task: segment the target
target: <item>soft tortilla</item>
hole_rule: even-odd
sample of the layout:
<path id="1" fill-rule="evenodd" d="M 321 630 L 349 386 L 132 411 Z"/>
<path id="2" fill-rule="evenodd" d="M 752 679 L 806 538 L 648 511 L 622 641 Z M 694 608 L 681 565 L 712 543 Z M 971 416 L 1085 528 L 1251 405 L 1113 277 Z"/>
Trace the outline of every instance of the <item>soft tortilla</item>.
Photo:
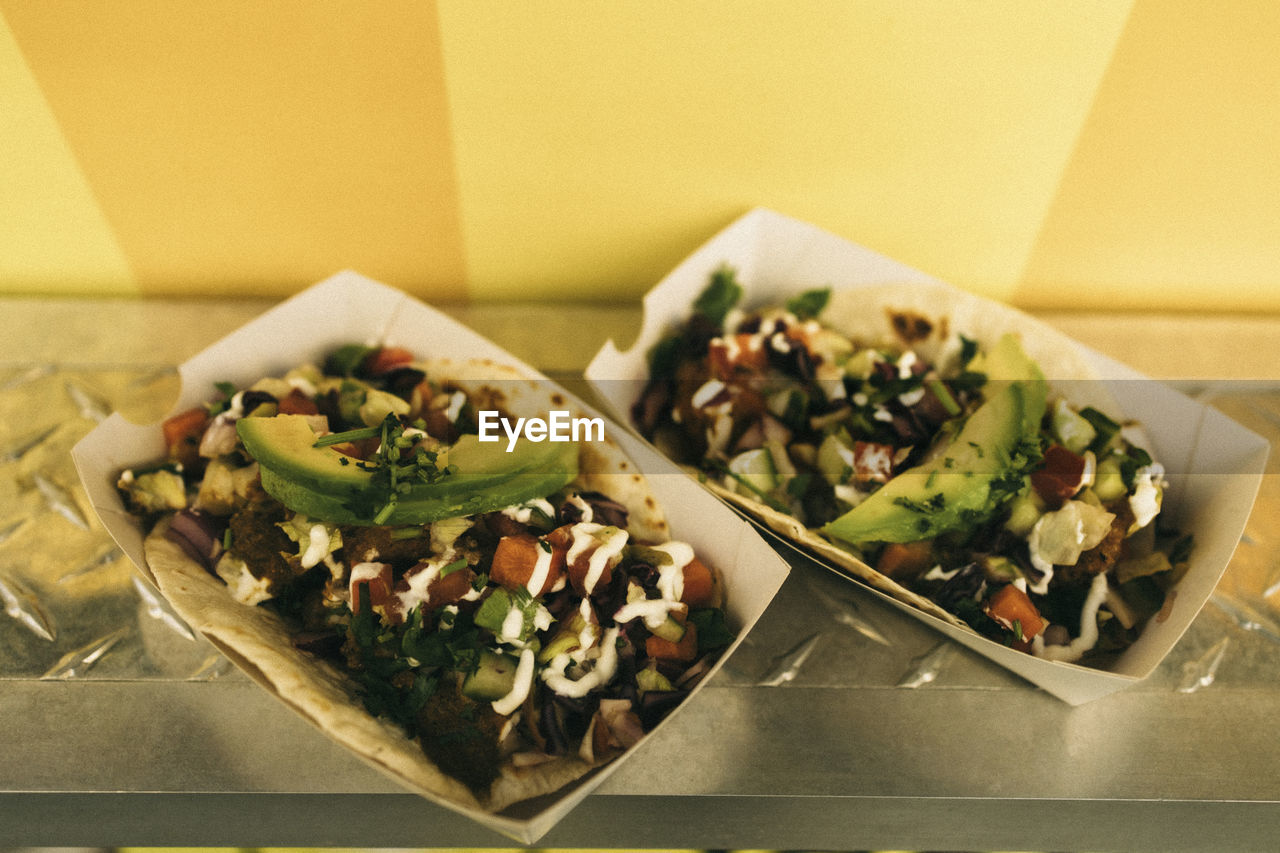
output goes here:
<path id="1" fill-rule="evenodd" d="M 959 356 L 961 334 L 987 349 L 1008 332 L 1017 335 L 1025 352 L 1039 364 L 1053 393 L 1067 398 L 1077 405 L 1091 405 L 1103 411 L 1116 411 L 1115 403 L 1098 376 L 1080 354 L 1077 343 L 1051 327 L 1012 308 L 967 294 L 945 285 L 912 283 L 863 286 L 834 290 L 820 317 L 821 322 L 863 344 L 896 348 L 910 347 L 932 363 L 942 367 Z M 815 557 L 879 591 L 954 626 L 976 634 L 969 625 L 931 600 L 901 585 L 796 518 L 710 480 L 706 484 L 716 494 L 786 540 L 812 553 Z"/>
<path id="2" fill-rule="evenodd" d="M 271 610 L 243 605 L 230 595 L 225 585 L 164 536 L 160 526 L 145 539 L 145 561 L 158 587 L 177 613 L 255 680 L 331 738 L 428 799 L 450 807 L 498 813 L 512 804 L 555 792 L 612 759 L 587 762 L 571 754 L 523 769 L 506 765 L 485 796 L 476 797 L 465 785 L 439 770 L 414 741 L 409 740 L 397 726 L 369 715 L 355 696 L 351 682 L 330 665 L 294 647 L 290 633 Z M 603 492 L 629 509 L 628 528 L 637 541 L 660 541 L 669 538 L 667 523 L 644 478 L 607 435 L 604 441 L 580 443 L 580 474 L 573 484 L 582 489 Z M 546 416 L 548 407 L 571 411 L 574 417 L 584 416 L 573 399 L 548 389 L 548 382 L 528 379 L 508 367 L 487 361 L 459 362 L 438 360 L 426 364 L 430 377 L 446 377 L 470 393 L 492 393 L 513 414 Z"/>

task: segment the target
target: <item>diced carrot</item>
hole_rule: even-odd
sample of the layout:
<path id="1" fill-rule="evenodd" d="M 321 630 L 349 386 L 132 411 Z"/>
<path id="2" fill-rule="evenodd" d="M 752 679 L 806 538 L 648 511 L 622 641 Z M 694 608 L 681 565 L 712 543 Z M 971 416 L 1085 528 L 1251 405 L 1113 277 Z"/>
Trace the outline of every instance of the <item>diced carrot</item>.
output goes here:
<path id="1" fill-rule="evenodd" d="M 879 572 L 889 577 L 906 578 L 919 574 L 929 568 L 932 561 L 932 540 L 921 540 L 916 542 L 887 544 L 882 551 L 876 567 Z"/>
<path id="2" fill-rule="evenodd" d="M 398 347 L 383 347 L 366 356 L 362 366 L 364 370 L 371 376 L 378 376 L 387 373 L 396 368 L 409 363 L 413 360 L 413 355 L 409 350 Z"/>
<path id="3" fill-rule="evenodd" d="M 645 644 L 645 650 L 649 658 L 663 660 L 672 660 L 686 662 L 692 662 L 698 653 L 696 624 L 687 623 L 685 633 L 678 642 L 673 642 L 654 635 L 647 636 Z"/>
<path id="4" fill-rule="evenodd" d="M 508 589 L 527 588 L 541 555 L 546 548 L 550 548 L 550 562 L 545 581 L 536 595 L 546 594 L 563 574 L 565 566 L 565 553 L 563 549 L 554 547 L 549 543 L 527 534 L 513 536 L 505 536 L 500 539 L 494 554 L 489 574 L 492 581 Z"/>
<path id="5" fill-rule="evenodd" d="M 198 450 L 201 438 L 210 421 L 207 410 L 202 407 L 195 407 L 166 419 L 161 425 L 169 457 L 187 466 L 195 465 L 199 460 Z"/>
<path id="6" fill-rule="evenodd" d="M 319 410 L 314 400 L 298 389 L 294 389 L 286 396 L 278 401 L 278 414 L 287 414 L 313 415 L 318 414 Z"/>
<path id="7" fill-rule="evenodd" d="M 683 569 L 683 593 L 680 600 L 691 607 L 698 607 L 709 606 L 713 604 L 714 585 L 714 577 L 710 569 L 695 556 Z"/>
<path id="8" fill-rule="evenodd" d="M 1023 641 L 1028 641 L 1043 631 L 1046 624 L 1034 604 L 1026 594 L 1014 584 L 1008 584 L 999 589 L 984 605 L 985 612 L 992 618 L 1008 627 L 1016 625 Z"/>

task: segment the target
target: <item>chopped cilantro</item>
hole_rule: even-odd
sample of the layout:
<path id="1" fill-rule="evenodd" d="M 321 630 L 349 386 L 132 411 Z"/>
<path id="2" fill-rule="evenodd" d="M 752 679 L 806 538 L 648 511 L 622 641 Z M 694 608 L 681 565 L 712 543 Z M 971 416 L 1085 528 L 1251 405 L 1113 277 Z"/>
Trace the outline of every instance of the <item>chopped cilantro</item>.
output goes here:
<path id="1" fill-rule="evenodd" d="M 734 635 L 727 625 L 724 612 L 719 608 L 696 608 L 691 610 L 688 617 L 690 622 L 696 626 L 699 654 L 727 646 L 733 641 Z"/>
<path id="2" fill-rule="evenodd" d="M 468 566 L 468 561 L 464 558 L 460 558 L 445 566 L 440 571 L 439 577 L 445 577 L 457 571 L 464 569 Z"/>
<path id="3" fill-rule="evenodd" d="M 945 506 L 946 500 L 945 495 L 939 492 L 922 501 L 903 496 L 894 499 L 894 504 L 901 506 L 912 511 L 924 514 L 942 510 Z"/>
<path id="4" fill-rule="evenodd" d="M 720 326 L 729 312 L 739 302 L 744 290 L 736 280 L 735 270 L 727 266 L 722 266 L 713 273 L 709 284 L 694 302 L 693 309 L 715 325 Z"/>
<path id="5" fill-rule="evenodd" d="M 786 301 L 785 306 L 787 310 L 803 320 L 810 319 L 818 316 L 828 303 L 831 295 L 831 287 L 809 290 L 805 291 Z"/>
<path id="6" fill-rule="evenodd" d="M 1120 425 L 1105 414 L 1092 407 L 1085 407 L 1079 411 L 1079 415 L 1085 419 L 1095 430 L 1095 436 L 1087 448 L 1097 454 L 1107 447 L 1116 434 L 1120 431 Z"/>

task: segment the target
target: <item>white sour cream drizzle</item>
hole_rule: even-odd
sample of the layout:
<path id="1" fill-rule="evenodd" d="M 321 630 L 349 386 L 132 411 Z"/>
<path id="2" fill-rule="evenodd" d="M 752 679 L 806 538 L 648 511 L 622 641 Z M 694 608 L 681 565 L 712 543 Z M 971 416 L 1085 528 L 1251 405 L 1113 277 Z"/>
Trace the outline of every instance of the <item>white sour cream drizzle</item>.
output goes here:
<path id="1" fill-rule="evenodd" d="M 500 631 L 496 639 L 500 642 L 510 643 L 518 642 L 523 632 L 524 624 L 524 615 L 521 609 L 517 607 L 510 607 L 501 625 Z"/>
<path id="2" fill-rule="evenodd" d="M 702 385 L 694 394 L 691 398 L 691 405 L 695 408 L 701 408 L 705 406 L 725 389 L 725 384 L 719 380 L 711 379 Z"/>
<path id="3" fill-rule="evenodd" d="M 356 593 L 356 585 L 362 582 L 367 582 L 377 579 L 387 564 L 371 561 L 365 561 L 351 566 L 348 588 L 352 609 L 358 605 L 358 597 Z"/>
<path id="4" fill-rule="evenodd" d="M 526 584 L 528 591 L 535 596 L 541 595 L 549 575 L 553 556 L 553 552 L 545 540 L 539 540 L 537 546 L 537 556 L 534 567 Z"/>
<path id="5" fill-rule="evenodd" d="M 550 502 L 544 499 L 535 499 L 522 504 L 510 506 L 501 510 L 502 514 L 522 524 L 529 524 L 532 519 L 534 509 L 539 510 L 549 518 L 555 519 L 555 509 Z"/>
<path id="6" fill-rule="evenodd" d="M 671 563 L 658 567 L 659 577 L 657 587 L 663 599 L 670 601 L 679 601 L 683 595 L 683 578 L 684 568 L 692 562 L 695 556 L 693 548 L 684 542 L 671 541 L 654 546 L 651 549 L 665 554 L 671 558 Z"/>
<path id="7" fill-rule="evenodd" d="M 686 609 L 682 603 L 662 598 L 642 599 L 623 605 L 614 615 L 614 621 L 620 624 L 624 624 L 636 618 L 642 618 L 649 628 L 656 628 L 664 624 L 669 614 L 673 611 L 682 611 Z"/>
<path id="8" fill-rule="evenodd" d="M 311 525 L 308 531 L 308 545 L 300 560 L 301 566 L 306 569 L 312 568 L 323 560 L 328 553 L 331 538 L 328 528 L 323 523 L 316 523 Z"/>
<path id="9" fill-rule="evenodd" d="M 562 653 L 555 656 L 541 675 L 544 682 L 557 694 L 572 698 L 580 698 L 587 695 L 590 691 L 609 682 L 615 673 L 617 666 L 616 642 L 620 629 L 615 626 L 606 630 L 599 644 L 599 654 L 592 669 L 576 681 L 566 676 L 566 669 L 573 660 L 568 653 Z"/>
<path id="10" fill-rule="evenodd" d="M 535 658 L 532 650 L 527 648 L 521 651 L 511 691 L 505 696 L 492 702 L 492 706 L 495 712 L 501 715 L 509 715 L 521 706 L 527 697 L 531 688 L 535 669 Z"/>
<path id="11" fill-rule="evenodd" d="M 406 614 L 410 612 L 416 607 L 427 602 L 429 598 L 428 590 L 431 583 L 438 578 L 442 569 L 448 562 L 445 558 L 437 558 L 428 562 L 421 570 L 405 575 L 404 579 L 408 584 L 408 589 L 399 594 L 400 609 Z"/>
<path id="12" fill-rule="evenodd" d="M 1142 467 L 1136 472 L 1134 480 L 1134 491 L 1128 501 L 1135 518 L 1131 528 L 1131 532 L 1146 526 L 1158 515 L 1161 507 L 1161 489 L 1164 484 L 1163 480 L 1164 468 L 1158 464 Z"/>
<path id="13" fill-rule="evenodd" d="M 573 525 L 570 530 L 573 540 L 566 556 L 566 563 L 571 565 L 577 561 L 592 544 L 598 545 L 588 559 L 588 569 L 582 585 L 589 595 L 594 589 L 610 560 L 620 555 L 628 540 L 628 534 L 626 530 L 610 527 L 592 522 L 580 522 Z"/>
<path id="14" fill-rule="evenodd" d="M 566 502 L 578 509 L 581 515 L 579 521 L 584 522 L 590 522 L 594 520 L 594 512 L 590 504 L 580 496 L 575 494 L 570 497 Z"/>
<path id="15" fill-rule="evenodd" d="M 1107 597 L 1108 587 L 1105 573 L 1100 573 L 1094 577 L 1088 594 L 1081 610 L 1081 630 L 1079 636 L 1066 645 L 1045 645 L 1043 631 L 1032 640 L 1032 650 L 1035 655 L 1046 659 L 1065 662 L 1073 662 L 1078 660 L 1098 642 L 1097 611 Z"/>

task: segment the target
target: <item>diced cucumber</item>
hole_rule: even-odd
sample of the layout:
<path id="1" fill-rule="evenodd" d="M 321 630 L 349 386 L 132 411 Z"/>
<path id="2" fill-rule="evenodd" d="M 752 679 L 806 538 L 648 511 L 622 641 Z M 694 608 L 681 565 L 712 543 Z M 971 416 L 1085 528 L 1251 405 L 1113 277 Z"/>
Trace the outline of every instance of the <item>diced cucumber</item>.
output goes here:
<path id="1" fill-rule="evenodd" d="M 852 462 L 853 458 L 852 450 L 848 447 L 834 434 L 830 434 L 825 437 L 818 450 L 817 457 L 817 467 L 828 484 L 834 486 L 841 485 L 847 483 L 853 474 Z"/>
<path id="2" fill-rule="evenodd" d="M 1127 494 L 1128 490 L 1123 479 L 1120 458 L 1114 455 L 1110 455 L 1097 464 L 1095 479 L 1092 488 L 1095 495 L 1104 503 L 1117 499 Z"/>
<path id="3" fill-rule="evenodd" d="M 875 350 L 868 348 L 859 351 L 850 356 L 844 363 L 844 371 L 847 376 L 860 379 L 868 379 L 874 371 L 875 365 L 879 358 Z"/>
<path id="4" fill-rule="evenodd" d="M 747 489 L 747 492 L 768 493 L 778 485 L 777 474 L 772 455 L 767 448 L 762 447 L 746 451 L 734 457 L 728 464 L 729 471 L 740 479 L 739 490 Z"/>
<path id="5" fill-rule="evenodd" d="M 547 664 L 559 654 L 570 652 L 581 645 L 581 633 L 586 627 L 586 623 L 580 612 L 575 611 L 570 619 L 564 621 L 556 634 L 537 654 L 537 661 L 541 664 Z"/>
<path id="6" fill-rule="evenodd" d="M 774 440 L 765 441 L 765 446 L 769 451 L 779 481 L 790 479 L 796 476 L 797 471 L 789 456 L 787 449 L 780 441 Z"/>
<path id="7" fill-rule="evenodd" d="M 481 650 L 476 669 L 465 678 L 461 690 L 464 695 L 476 701 L 495 701 L 509 694 L 514 684 L 518 660 L 513 656 L 489 650 Z"/>
<path id="8" fill-rule="evenodd" d="M 667 677 L 657 670 L 652 661 L 650 665 L 636 672 L 637 689 L 642 693 L 651 692 L 666 692 L 674 690 L 674 686 Z"/>
<path id="9" fill-rule="evenodd" d="M 1018 536 L 1025 536 L 1029 534 L 1036 523 L 1045 511 L 1046 505 L 1033 488 L 1027 487 L 1010 503 L 1010 514 L 1005 524 L 1006 529 Z"/>
<path id="10" fill-rule="evenodd" d="M 1076 454 L 1083 454 L 1097 436 L 1094 426 L 1085 418 L 1071 409 L 1065 400 L 1059 399 L 1054 406 L 1051 421 L 1052 432 L 1057 440 L 1066 448 Z"/>
<path id="11" fill-rule="evenodd" d="M 660 638 L 673 643 L 678 643 L 684 636 L 687 630 L 686 625 L 675 620 L 672 616 L 668 615 L 664 622 L 655 628 L 650 628 L 651 633 Z"/>

